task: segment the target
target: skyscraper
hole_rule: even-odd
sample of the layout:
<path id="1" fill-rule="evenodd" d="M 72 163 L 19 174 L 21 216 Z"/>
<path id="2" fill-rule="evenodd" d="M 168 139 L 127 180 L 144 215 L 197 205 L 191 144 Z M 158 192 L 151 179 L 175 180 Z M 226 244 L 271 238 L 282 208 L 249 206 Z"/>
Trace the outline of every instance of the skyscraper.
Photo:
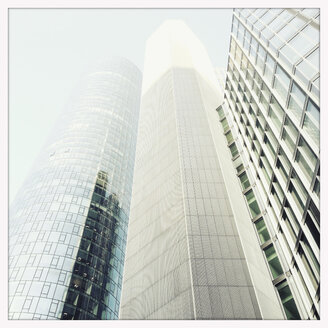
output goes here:
<path id="1" fill-rule="evenodd" d="M 38 159 L 33 170 L 21 189 L 10 211 L 9 252 L 9 319 L 116 319 L 118 315 L 120 297 L 133 174 L 141 85 L 141 73 L 135 65 L 125 59 L 115 57 L 100 65 L 91 73 L 85 76 L 71 103 L 67 106 L 56 127 Z"/>
<path id="2" fill-rule="evenodd" d="M 200 42 L 182 21 L 165 21 L 147 42 L 134 178 L 120 314 L 121 319 L 259 319 L 263 318 L 280 319 L 284 316 L 263 257 L 241 192 L 235 192 L 239 187 L 223 136 L 219 129 L 219 119 L 215 111 L 223 99 L 206 51 Z"/>
<path id="3" fill-rule="evenodd" d="M 319 205 L 320 170 L 319 149 L 319 9 L 234 9 L 229 59 L 226 79 L 224 104 L 217 109 L 226 139 L 245 200 L 249 207 L 250 217 L 258 234 L 258 241 L 266 259 L 272 281 L 288 319 L 319 319 L 319 275 L 320 220 Z"/>

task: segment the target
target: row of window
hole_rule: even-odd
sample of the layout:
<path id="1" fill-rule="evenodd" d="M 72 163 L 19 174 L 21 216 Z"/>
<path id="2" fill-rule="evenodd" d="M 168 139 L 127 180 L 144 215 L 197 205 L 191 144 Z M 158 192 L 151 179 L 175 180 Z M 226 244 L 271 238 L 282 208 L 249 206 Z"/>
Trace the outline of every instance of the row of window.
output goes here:
<path id="1" fill-rule="evenodd" d="M 241 185 L 252 218 L 256 220 L 254 223 L 261 244 L 270 243 L 266 245 L 263 250 L 273 278 L 276 279 L 284 273 L 277 254 L 273 245 L 267 228 L 263 218 L 260 216 L 261 212 L 260 208 L 255 196 L 254 192 L 250 187 L 250 183 L 246 172 L 242 163 L 239 159 L 240 159 L 239 153 L 236 145 L 233 141 L 233 137 L 231 131 L 225 134 L 228 143 Z M 287 319 L 301 319 L 290 289 L 286 280 L 283 281 L 276 285 L 276 287 L 286 314 Z M 227 123 L 222 107 L 220 107 L 218 111 L 219 115 L 222 119 L 221 123 L 223 127 Z"/>

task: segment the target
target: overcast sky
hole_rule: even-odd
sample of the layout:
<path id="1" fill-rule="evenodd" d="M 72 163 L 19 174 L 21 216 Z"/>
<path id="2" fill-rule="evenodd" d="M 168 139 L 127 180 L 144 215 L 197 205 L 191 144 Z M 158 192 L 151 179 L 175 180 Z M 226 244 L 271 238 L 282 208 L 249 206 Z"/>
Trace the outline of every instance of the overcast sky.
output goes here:
<path id="1" fill-rule="evenodd" d="M 143 70 L 143 62 L 145 43 L 147 39 L 156 28 L 167 19 L 182 19 L 203 43 L 214 66 L 226 68 L 229 45 L 232 14 L 231 9 L 11 9 L 9 13 L 9 190 L 10 202 L 12 201 L 32 166 L 58 116 L 62 110 L 70 94 L 84 72 L 95 63 L 111 55 L 120 55 L 130 60 Z"/>

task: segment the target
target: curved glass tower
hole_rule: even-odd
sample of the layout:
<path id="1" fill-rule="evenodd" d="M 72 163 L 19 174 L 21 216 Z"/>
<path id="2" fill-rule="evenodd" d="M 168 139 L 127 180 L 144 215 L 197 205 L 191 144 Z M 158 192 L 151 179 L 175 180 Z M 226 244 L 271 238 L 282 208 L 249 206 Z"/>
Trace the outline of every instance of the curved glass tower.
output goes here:
<path id="1" fill-rule="evenodd" d="M 9 244 L 9 319 L 118 319 L 128 219 L 132 185 L 139 110 L 142 75 L 137 67 L 125 59 L 115 57 L 102 64 L 91 73 L 85 76 L 67 109 L 60 118 L 53 133 L 39 157 L 33 170 L 21 189 L 10 210 Z"/>

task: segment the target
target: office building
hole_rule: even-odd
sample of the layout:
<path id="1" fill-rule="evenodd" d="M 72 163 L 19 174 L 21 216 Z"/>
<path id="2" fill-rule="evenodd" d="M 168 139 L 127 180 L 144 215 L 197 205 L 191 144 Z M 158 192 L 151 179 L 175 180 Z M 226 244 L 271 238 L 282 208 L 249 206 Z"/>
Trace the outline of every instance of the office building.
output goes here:
<path id="1" fill-rule="evenodd" d="M 271 274 L 272 283 L 284 309 L 286 319 L 319 319 L 320 284 L 319 279 L 320 220 L 319 205 L 320 179 L 319 140 L 319 9 L 235 9 L 233 15 L 231 41 L 226 79 L 224 105 L 217 107 L 223 131 L 245 200 L 249 207 L 249 218 L 258 234 L 258 242 Z"/>
<path id="2" fill-rule="evenodd" d="M 224 136 L 219 129 L 220 122 L 216 110 L 222 103 L 223 97 L 207 54 L 201 43 L 182 21 L 170 20 L 162 24 L 147 40 L 134 177 L 120 314 L 122 319 L 284 319 L 284 313 L 271 279 L 241 192 L 235 192 L 240 189 Z"/>
<path id="3" fill-rule="evenodd" d="M 142 76 L 138 68 L 126 59 L 114 57 L 99 65 L 83 79 L 69 104 L 58 121 L 52 134 L 37 160 L 34 168 L 18 194 L 10 211 L 9 236 L 9 319 L 117 319 L 122 285 L 122 278 L 133 174 Z"/>

